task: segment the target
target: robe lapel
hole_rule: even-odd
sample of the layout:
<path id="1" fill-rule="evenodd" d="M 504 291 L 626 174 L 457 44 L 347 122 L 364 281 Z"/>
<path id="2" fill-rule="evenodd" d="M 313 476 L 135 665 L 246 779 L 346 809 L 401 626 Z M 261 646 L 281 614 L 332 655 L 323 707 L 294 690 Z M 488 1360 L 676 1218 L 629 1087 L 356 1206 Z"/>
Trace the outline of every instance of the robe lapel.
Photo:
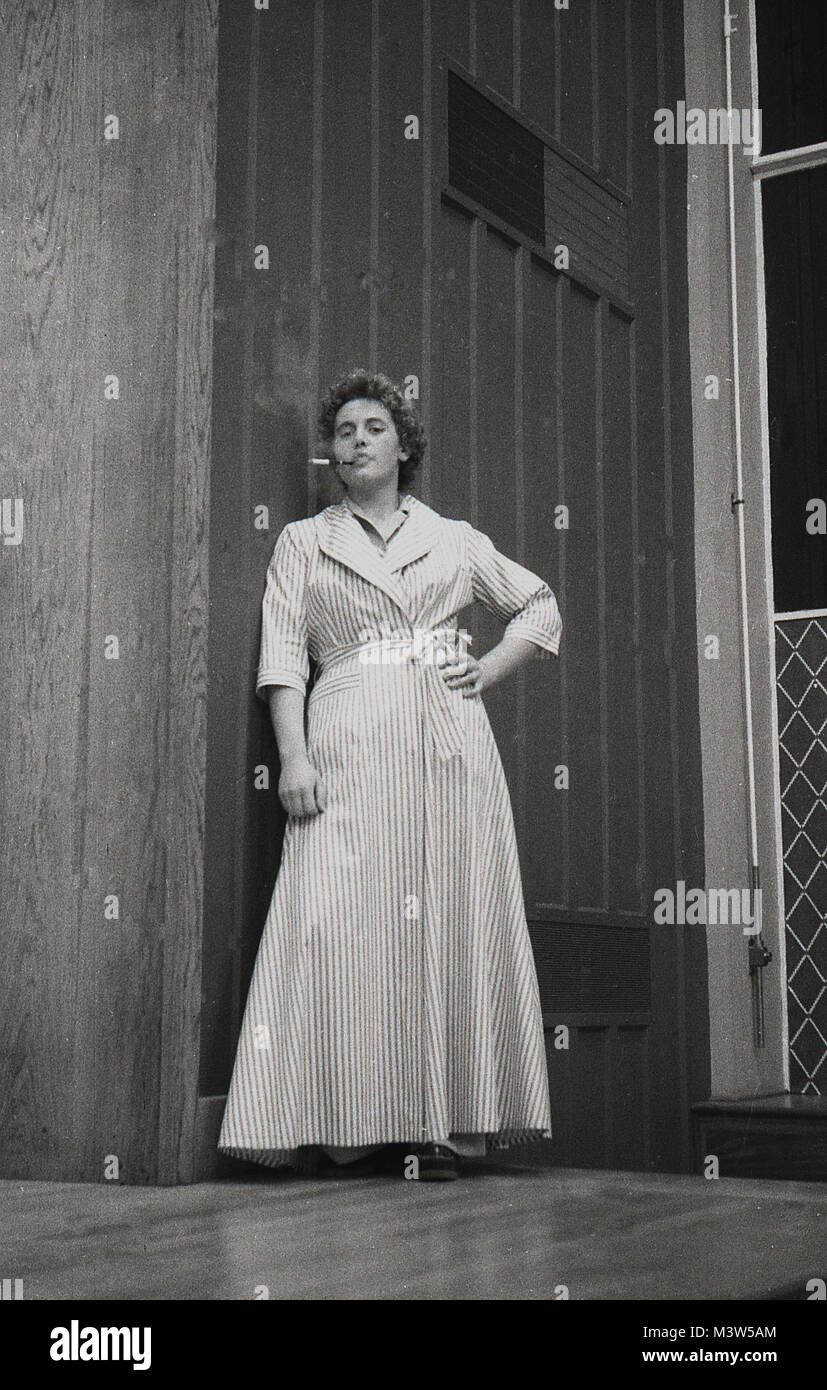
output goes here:
<path id="1" fill-rule="evenodd" d="M 361 525 L 344 502 L 328 507 L 317 519 L 318 544 L 324 553 L 363 578 L 389 596 L 404 613 L 409 617 L 409 603 L 403 588 L 396 578 L 386 557 L 377 550 L 365 534 Z M 413 519 L 413 511 L 402 529 L 406 529 Z"/>
<path id="2" fill-rule="evenodd" d="M 386 560 L 392 573 L 396 574 L 404 567 L 428 553 L 435 546 L 437 535 L 435 524 L 436 516 L 432 510 L 416 498 L 410 497 L 410 511 L 407 519 L 398 532 L 392 537 L 387 553 Z"/>

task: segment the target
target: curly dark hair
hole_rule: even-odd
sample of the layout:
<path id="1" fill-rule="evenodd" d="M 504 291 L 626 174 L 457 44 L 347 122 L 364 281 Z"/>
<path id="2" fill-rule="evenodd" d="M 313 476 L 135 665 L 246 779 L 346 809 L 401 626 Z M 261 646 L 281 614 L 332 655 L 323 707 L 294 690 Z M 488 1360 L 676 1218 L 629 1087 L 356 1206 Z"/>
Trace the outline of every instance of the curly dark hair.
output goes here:
<path id="1" fill-rule="evenodd" d="M 385 406 L 394 421 L 402 450 L 409 452 L 408 460 L 399 462 L 398 483 L 399 489 L 407 489 L 422 461 L 427 443 L 424 429 L 411 402 L 405 399 L 401 388 L 382 372 L 372 373 L 361 367 L 352 370 L 332 386 L 321 402 L 318 424 L 321 439 L 328 443 L 333 438 L 335 419 L 338 410 L 349 401 L 356 399 L 376 400 Z"/>

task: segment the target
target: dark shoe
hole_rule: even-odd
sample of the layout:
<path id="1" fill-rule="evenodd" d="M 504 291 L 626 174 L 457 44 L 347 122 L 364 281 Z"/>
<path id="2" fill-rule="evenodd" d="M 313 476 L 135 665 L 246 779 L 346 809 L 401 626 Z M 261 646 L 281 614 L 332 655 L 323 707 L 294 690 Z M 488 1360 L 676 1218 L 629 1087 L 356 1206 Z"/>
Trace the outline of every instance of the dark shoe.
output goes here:
<path id="1" fill-rule="evenodd" d="M 309 1163 L 302 1150 L 298 1151 L 296 1169 L 301 1176 L 310 1176 L 315 1178 L 338 1179 L 351 1177 L 380 1175 L 389 1173 L 396 1174 L 401 1158 L 401 1151 L 409 1146 L 395 1145 L 385 1145 L 374 1149 L 358 1158 L 339 1163 L 326 1153 L 322 1146 L 314 1146 L 314 1151 Z"/>
<path id="2" fill-rule="evenodd" d="M 395 1142 L 385 1145 L 375 1154 L 376 1170 L 379 1172 L 396 1176 L 404 1165 L 406 1157 L 412 1152 L 412 1146 L 408 1143 Z"/>
<path id="3" fill-rule="evenodd" d="M 292 1166 L 297 1176 L 304 1177 L 318 1177 L 332 1162 L 319 1145 L 309 1145 L 297 1148 Z"/>
<path id="4" fill-rule="evenodd" d="M 459 1175 L 459 1162 L 455 1152 L 443 1145 L 434 1142 L 418 1146 L 415 1150 L 418 1160 L 418 1177 L 420 1181 L 455 1181 Z"/>

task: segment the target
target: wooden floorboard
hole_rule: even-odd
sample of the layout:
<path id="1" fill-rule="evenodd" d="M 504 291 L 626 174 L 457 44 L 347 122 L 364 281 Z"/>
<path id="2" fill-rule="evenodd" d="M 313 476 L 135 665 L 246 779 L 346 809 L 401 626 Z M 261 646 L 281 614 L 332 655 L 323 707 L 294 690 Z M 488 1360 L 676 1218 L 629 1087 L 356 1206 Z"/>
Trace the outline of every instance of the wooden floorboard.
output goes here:
<path id="1" fill-rule="evenodd" d="M 472 1165 L 457 1183 L 421 1184 L 383 1175 L 301 1179 L 260 1170 L 233 1180 L 173 1188 L 144 1188 L 20 1181 L 0 1182 L 0 1277 L 22 1278 L 24 1299 L 247 1300 L 264 1284 L 273 1300 L 551 1299 L 562 1284 L 573 1300 L 803 1298 L 806 1281 L 827 1274 L 826 1193 L 822 1184 L 726 1179 L 711 1182 L 694 1176 L 541 1169 L 486 1162 Z"/>

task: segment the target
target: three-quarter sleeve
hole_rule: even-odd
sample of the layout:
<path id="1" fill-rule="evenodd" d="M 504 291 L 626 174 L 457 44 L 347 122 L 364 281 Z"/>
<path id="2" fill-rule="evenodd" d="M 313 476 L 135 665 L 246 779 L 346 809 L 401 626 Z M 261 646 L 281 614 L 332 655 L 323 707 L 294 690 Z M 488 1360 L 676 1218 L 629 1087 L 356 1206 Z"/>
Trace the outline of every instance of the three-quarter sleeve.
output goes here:
<path id="1" fill-rule="evenodd" d="M 473 597 L 506 624 L 505 635 L 514 635 L 533 643 L 542 649 L 558 654 L 562 630 L 562 620 L 554 593 L 540 577 L 498 551 L 488 536 L 465 523 L 468 559 Z"/>
<path id="2" fill-rule="evenodd" d="M 288 686 L 304 693 L 309 676 L 305 598 L 307 559 L 292 534 L 289 524 L 278 537 L 267 570 L 265 591 L 262 603 L 262 622 L 260 655 L 256 680 L 256 695 L 264 700 L 263 688 L 267 686 Z"/>

